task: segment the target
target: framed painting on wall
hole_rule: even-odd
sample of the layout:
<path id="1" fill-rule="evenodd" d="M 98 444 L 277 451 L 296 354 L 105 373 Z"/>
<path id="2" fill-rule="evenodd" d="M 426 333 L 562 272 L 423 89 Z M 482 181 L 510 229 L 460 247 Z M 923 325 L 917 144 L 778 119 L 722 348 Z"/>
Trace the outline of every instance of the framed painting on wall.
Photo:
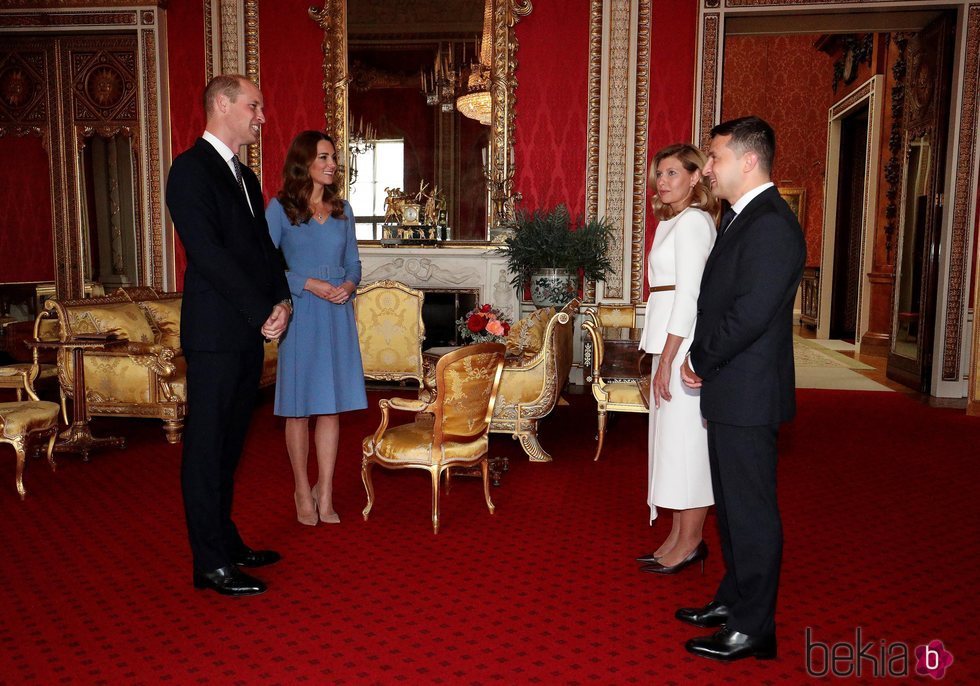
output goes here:
<path id="1" fill-rule="evenodd" d="M 805 188 L 801 187 L 781 187 L 778 189 L 781 196 L 787 203 L 796 216 L 800 224 L 801 228 L 805 229 Z"/>

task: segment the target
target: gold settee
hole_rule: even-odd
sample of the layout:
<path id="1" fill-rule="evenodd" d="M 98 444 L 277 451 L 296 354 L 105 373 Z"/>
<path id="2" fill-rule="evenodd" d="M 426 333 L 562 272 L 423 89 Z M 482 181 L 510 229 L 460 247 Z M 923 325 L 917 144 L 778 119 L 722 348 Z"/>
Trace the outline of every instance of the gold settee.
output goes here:
<path id="1" fill-rule="evenodd" d="M 551 456 L 541 447 L 537 436 L 538 422 L 550 413 L 557 403 L 561 392 L 567 382 L 572 364 L 574 318 L 579 308 L 579 300 L 574 300 L 559 311 L 552 307 L 539 309 L 518 322 L 512 327 L 507 339 L 507 356 L 495 404 L 489 432 L 510 434 L 518 439 L 531 461 L 551 461 Z"/>
<path id="2" fill-rule="evenodd" d="M 172 444 L 180 441 L 187 411 L 186 396 L 186 364 L 179 344 L 181 293 L 162 293 L 148 287 L 121 288 L 107 296 L 73 300 L 48 300 L 38 319 L 55 318 L 58 325 L 38 328 L 61 341 L 108 334 L 127 341 L 124 345 L 114 346 L 103 351 L 86 351 L 84 361 L 86 402 L 89 416 L 112 416 L 157 418 L 163 420 L 166 438 Z M 64 396 L 74 397 L 72 356 L 65 350 L 58 350 L 58 376 Z M 266 386 L 276 382 L 277 344 L 268 342 L 260 385 Z"/>

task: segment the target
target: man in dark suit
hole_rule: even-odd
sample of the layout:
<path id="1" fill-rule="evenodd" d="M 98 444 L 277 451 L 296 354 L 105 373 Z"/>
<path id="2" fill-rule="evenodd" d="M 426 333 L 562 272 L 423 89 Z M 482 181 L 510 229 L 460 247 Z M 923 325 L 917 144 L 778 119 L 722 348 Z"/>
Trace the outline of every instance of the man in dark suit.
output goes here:
<path id="1" fill-rule="evenodd" d="M 181 479 L 186 517 L 193 558 L 194 586 L 233 596 L 252 595 L 266 591 L 265 583 L 238 570 L 238 566 L 257 567 L 278 562 L 280 554 L 269 550 L 253 550 L 245 544 L 231 518 L 234 474 L 241 454 L 251 416 L 263 362 L 263 337 L 276 340 L 285 331 L 292 309 L 281 260 L 268 234 L 261 189 L 255 174 L 238 160 L 239 147 L 256 142 L 264 120 L 262 94 L 252 82 L 239 75 L 220 75 L 209 82 L 204 95 L 207 123 L 203 137 L 174 160 L 167 182 L 167 204 L 187 257 L 181 318 L 181 343 L 187 365 L 188 420 L 184 435 Z"/>
<path id="2" fill-rule="evenodd" d="M 713 130 L 705 172 L 716 195 L 730 203 L 703 274 L 698 305 L 698 320 L 689 356 L 680 370 L 687 386 L 701 389 L 701 410 L 708 423 L 709 461 L 726 572 L 713 601 L 704 607 L 679 609 L 677 618 L 700 627 L 724 627 L 711 636 L 693 638 L 685 644 L 688 651 L 711 659 L 732 660 L 752 656 L 762 659 L 776 657 L 775 609 L 782 550 L 782 530 L 776 495 L 776 443 L 779 425 L 795 414 L 795 382 L 792 339 L 792 310 L 805 261 L 806 245 L 799 222 L 769 179 L 776 145 L 772 127 L 755 116 L 720 123 Z"/>

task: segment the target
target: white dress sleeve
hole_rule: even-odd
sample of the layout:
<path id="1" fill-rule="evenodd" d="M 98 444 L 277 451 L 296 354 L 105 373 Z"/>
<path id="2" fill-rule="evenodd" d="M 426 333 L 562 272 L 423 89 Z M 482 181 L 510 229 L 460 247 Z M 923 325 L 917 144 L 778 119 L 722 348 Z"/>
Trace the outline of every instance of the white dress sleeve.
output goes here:
<path id="1" fill-rule="evenodd" d="M 692 208 L 680 218 L 674 230 L 675 264 L 675 291 L 673 304 L 667 325 L 667 333 L 685 338 L 692 335 L 697 314 L 697 303 L 704 266 L 714 243 L 716 232 L 710 217 L 706 212 Z"/>

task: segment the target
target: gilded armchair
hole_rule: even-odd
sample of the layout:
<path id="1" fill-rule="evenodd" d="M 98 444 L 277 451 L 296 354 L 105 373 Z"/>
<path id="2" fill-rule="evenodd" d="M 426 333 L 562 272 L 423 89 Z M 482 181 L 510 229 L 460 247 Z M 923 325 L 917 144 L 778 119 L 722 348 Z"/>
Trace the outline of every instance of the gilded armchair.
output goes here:
<path id="1" fill-rule="evenodd" d="M 432 522 L 434 533 L 439 531 L 439 493 L 442 474 L 451 468 L 480 466 L 485 499 L 491 515 L 495 509 L 490 497 L 488 474 L 488 430 L 502 373 L 505 345 L 497 343 L 486 343 L 464 347 L 441 356 L 435 368 L 436 389 L 433 401 L 396 398 L 379 401 L 382 415 L 378 430 L 363 439 L 362 478 L 368 498 L 362 516 L 367 520 L 375 499 L 371 474 L 374 463 L 391 469 L 414 468 L 429 470 L 432 487 Z M 389 410 L 402 410 L 415 413 L 414 422 L 393 427 L 389 426 Z"/>
<path id="2" fill-rule="evenodd" d="M 354 307 L 364 374 L 367 379 L 394 381 L 413 379 L 422 384 L 423 374 L 422 346 L 425 334 L 422 316 L 424 293 L 393 280 L 382 280 L 359 286 L 354 302 Z"/>
<path id="3" fill-rule="evenodd" d="M 512 327 L 507 341 L 508 353 L 490 426 L 490 432 L 510 434 L 519 441 L 531 461 L 551 461 L 551 456 L 541 447 L 538 437 L 538 423 L 553 410 L 567 381 L 572 364 L 574 318 L 579 308 L 579 300 L 573 300 L 560 311 L 553 308 L 544 308 L 536 311 Z"/>
<path id="4" fill-rule="evenodd" d="M 603 447 L 609 412 L 649 413 L 636 379 L 605 379 L 601 373 L 605 355 L 605 344 L 602 333 L 602 327 L 595 312 L 590 311 L 585 314 L 582 330 L 591 338 L 591 368 L 588 372 L 591 382 L 593 395 L 597 403 L 598 426 L 597 439 L 598 443 L 594 460 L 598 460 Z"/>
<path id="5" fill-rule="evenodd" d="M 46 455 L 52 470 L 56 467 L 53 455 L 53 448 L 58 429 L 59 404 L 46 401 L 40 401 L 33 388 L 33 381 L 38 375 L 37 349 L 34 349 L 34 363 L 26 369 L 0 368 L 0 378 L 17 379 L 30 400 L 0 403 L 0 442 L 12 445 L 17 456 L 15 486 L 22 501 L 26 496 L 23 479 L 28 447 L 33 440 L 47 439 Z"/>

